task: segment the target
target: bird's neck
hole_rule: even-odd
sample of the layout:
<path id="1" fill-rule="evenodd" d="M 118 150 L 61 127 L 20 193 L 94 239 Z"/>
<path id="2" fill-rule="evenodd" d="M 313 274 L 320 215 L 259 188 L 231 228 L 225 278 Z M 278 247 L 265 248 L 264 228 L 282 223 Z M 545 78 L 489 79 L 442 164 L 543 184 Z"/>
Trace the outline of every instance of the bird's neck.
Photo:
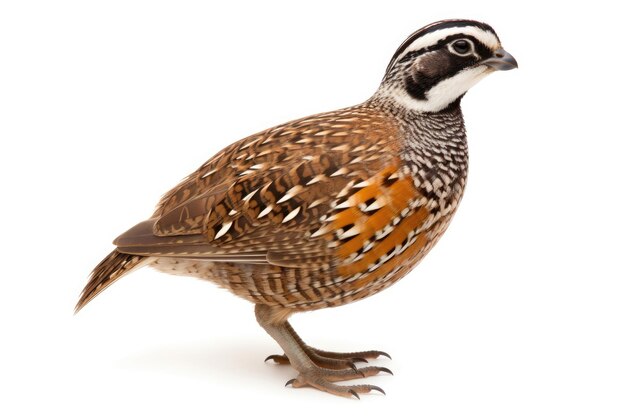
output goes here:
<path id="1" fill-rule="evenodd" d="M 461 97 L 456 100 L 443 110 L 436 112 L 425 112 L 416 110 L 394 99 L 380 89 L 362 106 L 370 107 L 387 114 L 397 123 L 406 141 L 406 145 L 411 148 L 424 146 L 439 147 L 466 148 L 466 137 L 463 117 L 460 105 Z"/>
<path id="2" fill-rule="evenodd" d="M 412 176 L 416 187 L 423 195 L 437 202 L 436 209 L 445 212 L 453 211 L 459 201 L 464 189 L 468 166 L 468 153 L 465 128 L 459 101 L 444 110 L 434 113 L 421 112 L 409 109 L 392 100 L 376 95 L 369 100 L 364 105 L 373 107 L 390 115 L 397 124 L 401 134 L 400 158 L 405 162 L 404 168 L 406 173 Z"/>

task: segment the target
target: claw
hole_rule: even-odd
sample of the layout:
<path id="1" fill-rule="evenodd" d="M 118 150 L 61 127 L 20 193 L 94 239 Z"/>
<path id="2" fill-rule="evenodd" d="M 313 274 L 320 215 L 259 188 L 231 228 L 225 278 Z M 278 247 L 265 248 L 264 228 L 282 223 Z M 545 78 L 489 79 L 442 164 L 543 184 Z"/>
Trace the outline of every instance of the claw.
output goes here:
<path id="1" fill-rule="evenodd" d="M 263 361 L 266 362 L 273 359 L 274 363 L 281 364 L 288 364 L 290 363 L 288 358 L 287 358 L 283 355 L 279 355 L 273 354 L 275 355 L 270 355 Z"/>
<path id="2" fill-rule="evenodd" d="M 294 378 L 286 382 L 285 387 L 286 387 L 293 384 L 296 380 L 296 378 Z"/>
<path id="3" fill-rule="evenodd" d="M 392 371 L 389 369 L 385 367 L 378 367 L 378 370 L 382 372 L 385 372 L 391 375 L 394 375 Z"/>
<path id="4" fill-rule="evenodd" d="M 350 368 L 354 370 L 356 372 L 358 372 L 358 368 L 356 366 L 353 362 L 349 362 L 349 364 Z"/>
<path id="5" fill-rule="evenodd" d="M 360 397 L 357 392 L 352 389 L 351 388 L 348 392 L 355 397 L 360 400 Z"/>
<path id="6" fill-rule="evenodd" d="M 386 396 L 386 392 L 381 388 L 377 386 L 372 385 L 368 387 L 370 388 L 370 390 L 378 391 L 379 392 Z"/>
<path id="7" fill-rule="evenodd" d="M 380 356 L 384 356 L 388 358 L 388 359 L 392 359 L 390 355 L 388 353 L 381 351 L 377 351 L 376 353 Z"/>
<path id="8" fill-rule="evenodd" d="M 356 358 L 351 358 L 351 361 L 357 363 L 369 363 L 367 359 L 358 357 L 354 357 Z"/>

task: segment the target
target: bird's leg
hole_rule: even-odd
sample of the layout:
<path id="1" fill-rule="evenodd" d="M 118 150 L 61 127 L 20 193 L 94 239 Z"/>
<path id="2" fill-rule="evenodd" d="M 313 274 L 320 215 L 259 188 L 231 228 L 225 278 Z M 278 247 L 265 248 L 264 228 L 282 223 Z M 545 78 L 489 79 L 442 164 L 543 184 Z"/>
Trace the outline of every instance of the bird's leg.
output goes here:
<path id="1" fill-rule="evenodd" d="M 375 359 L 382 355 L 391 358 L 387 353 L 375 350 L 356 352 L 333 352 L 321 350 L 310 346 L 304 342 L 289 323 L 285 321 L 285 326 L 297 343 L 307 354 L 312 361 L 319 366 L 331 369 L 344 369 L 349 368 L 356 369 L 355 363 L 362 362 L 368 363 L 368 359 Z M 289 359 L 284 355 L 269 355 L 266 360 L 272 360 L 279 364 L 289 364 Z"/>
<path id="2" fill-rule="evenodd" d="M 341 367 L 335 362 L 346 361 L 346 358 L 333 358 L 321 356 L 323 363 L 334 365 L 336 367 L 325 367 L 321 364 L 316 363 L 317 353 L 306 346 L 285 319 L 276 319 L 281 315 L 274 312 L 271 306 L 257 305 L 255 311 L 258 322 L 277 342 L 285 353 L 286 361 L 300 373 L 297 377 L 287 383 L 296 387 L 311 386 L 330 393 L 347 397 L 354 396 L 358 398 L 358 393 L 367 393 L 373 390 L 385 393 L 381 388 L 373 385 L 360 385 L 344 386 L 335 384 L 336 381 L 343 381 L 375 375 L 381 372 L 392 373 L 386 368 L 370 366 L 358 369 L 353 366 Z"/>

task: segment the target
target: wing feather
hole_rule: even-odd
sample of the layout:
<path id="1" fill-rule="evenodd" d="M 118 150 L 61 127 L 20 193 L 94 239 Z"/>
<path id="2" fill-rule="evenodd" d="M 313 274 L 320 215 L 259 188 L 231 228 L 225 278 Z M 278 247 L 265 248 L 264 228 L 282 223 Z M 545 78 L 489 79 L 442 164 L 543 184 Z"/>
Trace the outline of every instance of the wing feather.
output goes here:
<path id="1" fill-rule="evenodd" d="M 365 181 L 385 166 L 396 152 L 390 151 L 395 145 L 395 128 L 379 116 L 375 116 L 363 108 L 352 108 L 299 120 L 251 136 L 229 146 L 208 161 L 162 198 L 152 218 L 133 227 L 114 240 L 120 252 L 134 255 L 180 257 L 227 262 L 264 263 L 290 267 L 319 266 L 332 262 L 331 235 L 314 236 L 314 232 L 324 226 L 324 219 L 334 204 L 356 184 Z M 364 150 L 368 151 L 368 158 L 361 158 Z"/>

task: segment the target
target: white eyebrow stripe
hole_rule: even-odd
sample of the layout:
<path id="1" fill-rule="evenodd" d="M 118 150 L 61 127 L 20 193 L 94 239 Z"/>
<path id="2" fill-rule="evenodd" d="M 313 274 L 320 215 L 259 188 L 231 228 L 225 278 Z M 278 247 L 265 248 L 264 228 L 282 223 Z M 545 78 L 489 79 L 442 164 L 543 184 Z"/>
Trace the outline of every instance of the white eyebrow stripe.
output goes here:
<path id="1" fill-rule="evenodd" d="M 500 48 L 500 44 L 496 36 L 492 33 L 473 26 L 463 26 L 461 27 L 455 27 L 440 29 L 426 34 L 417 39 L 402 52 L 396 59 L 394 63 L 400 60 L 410 52 L 417 51 L 428 47 L 434 45 L 439 41 L 449 36 L 460 34 L 465 34 L 473 36 L 488 47 L 493 50 Z"/>

